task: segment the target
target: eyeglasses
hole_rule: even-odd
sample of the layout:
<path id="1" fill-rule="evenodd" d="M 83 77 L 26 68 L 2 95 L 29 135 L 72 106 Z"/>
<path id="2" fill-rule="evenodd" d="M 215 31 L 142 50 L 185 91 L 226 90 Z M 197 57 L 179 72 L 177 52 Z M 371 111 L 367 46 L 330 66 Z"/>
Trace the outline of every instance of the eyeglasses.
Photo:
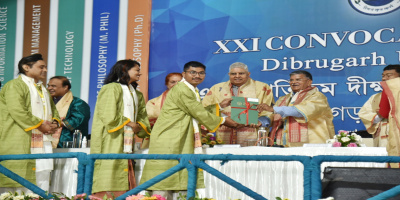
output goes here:
<path id="1" fill-rule="evenodd" d="M 204 76 L 206 73 L 204 71 L 200 72 L 192 71 L 184 71 L 192 75 L 193 76 L 197 75 L 202 76 Z"/>

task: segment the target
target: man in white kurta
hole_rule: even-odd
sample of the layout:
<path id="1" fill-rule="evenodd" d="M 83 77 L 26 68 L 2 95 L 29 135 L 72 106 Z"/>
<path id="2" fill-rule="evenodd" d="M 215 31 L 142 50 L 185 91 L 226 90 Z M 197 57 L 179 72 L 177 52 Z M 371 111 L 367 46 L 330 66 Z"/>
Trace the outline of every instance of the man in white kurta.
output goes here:
<path id="1" fill-rule="evenodd" d="M 318 91 L 317 87 L 312 87 L 312 76 L 309 72 L 300 70 L 290 73 L 290 85 L 292 92 L 284 96 L 279 98 L 274 107 L 269 106 L 265 104 L 261 104 L 257 107 L 259 111 L 265 110 L 274 112 L 273 125 L 270 135 L 271 140 L 278 145 L 282 145 L 288 147 L 302 146 L 306 143 L 325 143 L 327 139 L 331 139 L 335 135 L 334 126 L 332 122 L 333 118 L 332 112 L 325 95 Z"/>
<path id="2" fill-rule="evenodd" d="M 371 96 L 368 100 L 362 107 L 358 113 L 359 116 L 366 128 L 367 132 L 373 135 L 373 145 L 376 147 L 386 147 L 390 129 L 389 123 L 387 118 L 383 118 L 379 113 L 379 106 L 382 93 L 378 93 Z M 387 65 L 383 70 L 382 77 L 382 81 L 386 81 L 395 78 L 400 77 L 400 65 Z"/>
<path id="3" fill-rule="evenodd" d="M 259 102 L 271 106 L 274 102 L 273 94 L 271 89 L 268 84 L 250 79 L 250 73 L 248 70 L 248 66 L 240 62 L 236 62 L 231 65 L 229 69 L 229 75 L 230 81 L 219 83 L 213 86 L 204 98 L 203 97 L 202 103 L 204 107 L 211 105 L 221 103 L 225 99 L 233 97 L 231 96 L 244 97 L 258 99 Z M 257 129 L 252 127 L 232 128 L 222 125 L 221 125 L 216 133 L 217 138 L 221 139 L 226 144 L 239 144 L 243 146 L 247 146 L 249 141 L 257 140 Z M 221 109 L 221 113 L 227 116 L 231 116 L 231 106 L 227 106 Z M 262 121 L 262 116 L 268 116 L 269 119 L 272 113 L 267 111 L 259 112 L 259 120 Z"/>

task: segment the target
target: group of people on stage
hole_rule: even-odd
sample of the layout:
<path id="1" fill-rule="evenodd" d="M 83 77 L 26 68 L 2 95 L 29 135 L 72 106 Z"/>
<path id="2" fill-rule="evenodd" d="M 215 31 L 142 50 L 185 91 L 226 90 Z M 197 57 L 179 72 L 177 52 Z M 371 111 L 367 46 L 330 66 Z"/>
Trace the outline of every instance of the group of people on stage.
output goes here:
<path id="1" fill-rule="evenodd" d="M 51 78 L 47 89 L 43 84 L 47 75 L 47 66 L 40 54 L 34 54 L 21 59 L 18 65 L 20 76 L 4 85 L 0 93 L 0 155 L 17 154 L 51 153 L 53 148 L 62 146 L 63 142 L 72 140 L 72 131 L 81 130 L 84 136 L 91 138 L 91 154 L 124 153 L 134 153 L 135 135 L 143 139 L 143 146 L 149 146 L 149 154 L 190 154 L 202 152 L 201 136 L 203 132 L 216 132 L 216 136 L 225 143 L 246 145 L 246 140 L 257 139 L 257 129 L 261 126 L 268 128 L 270 145 L 274 144 L 290 147 L 301 146 L 306 143 L 324 143 L 334 135 L 333 115 L 326 96 L 312 86 L 313 78 L 309 72 L 301 70 L 290 72 L 290 85 L 292 92 L 279 98 L 275 103 L 272 91 L 268 84 L 251 79 L 249 69 L 244 63 L 236 62 L 229 67 L 229 81 L 215 84 L 201 101 L 197 86 L 205 80 L 207 66 L 194 60 L 185 64 L 182 73 L 170 73 L 164 82 L 168 89 L 158 97 L 146 103 L 142 93 L 136 89 L 140 75 L 140 63 L 131 59 L 116 61 L 98 95 L 93 120 L 91 135 L 88 135 L 88 123 L 90 116 L 89 106 L 82 100 L 72 95 L 70 82 L 66 77 L 56 76 Z M 359 114 L 369 133 L 374 134 L 375 146 L 387 146 L 389 155 L 400 155 L 400 135 L 399 112 L 396 106 L 399 101 L 400 65 L 390 65 L 384 69 L 381 85 L 384 89 L 383 93 L 375 95 L 364 105 Z M 104 195 L 118 196 L 135 187 L 134 160 L 96 160 L 95 165 L 92 193 L 101 199 Z M 51 159 L 39 160 L 2 160 L 1 164 L 45 190 L 49 188 L 48 183 L 53 164 Z M 257 98 L 260 103 L 257 107 L 259 124 L 241 125 L 230 119 L 232 96 Z M 173 191 L 185 191 L 187 187 L 187 170 L 182 170 L 147 189 L 171 199 Z M 147 181 L 177 164 L 178 160 L 147 160 L 145 165 L 140 183 Z M 0 174 L 0 192 L 22 186 Z M 204 186 L 202 173 L 198 173 L 198 188 Z"/>

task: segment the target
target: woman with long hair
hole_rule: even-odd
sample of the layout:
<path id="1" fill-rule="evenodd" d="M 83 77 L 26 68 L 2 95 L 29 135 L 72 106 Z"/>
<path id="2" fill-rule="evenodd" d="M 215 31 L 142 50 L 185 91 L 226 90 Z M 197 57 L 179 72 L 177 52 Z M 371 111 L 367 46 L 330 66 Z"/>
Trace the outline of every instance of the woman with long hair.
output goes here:
<path id="1" fill-rule="evenodd" d="M 99 92 L 96 104 L 92 126 L 91 145 L 91 154 L 128 153 L 133 153 L 134 149 L 134 134 L 141 138 L 149 137 L 150 133 L 150 126 L 145 106 L 145 101 L 142 93 L 136 90 L 137 82 L 140 76 L 140 64 L 136 61 L 128 59 L 118 61 L 113 67 L 105 80 L 105 84 Z M 110 198 L 111 195 L 118 196 L 135 187 L 136 183 L 134 175 L 134 165 L 133 160 L 125 160 L 120 159 L 116 160 L 99 160 L 95 161 L 92 192 L 95 196 L 102 198 L 106 193 Z"/>

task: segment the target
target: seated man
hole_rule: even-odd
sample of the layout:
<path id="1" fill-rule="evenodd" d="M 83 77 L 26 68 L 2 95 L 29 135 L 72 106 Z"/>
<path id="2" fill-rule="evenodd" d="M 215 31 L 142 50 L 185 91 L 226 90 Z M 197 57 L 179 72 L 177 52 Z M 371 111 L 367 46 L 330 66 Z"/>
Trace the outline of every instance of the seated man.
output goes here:
<path id="1" fill-rule="evenodd" d="M 259 104 L 263 103 L 270 106 L 274 103 L 274 100 L 271 89 L 268 84 L 251 79 L 250 76 L 247 65 L 240 62 L 235 62 L 229 68 L 229 73 L 230 81 L 219 83 L 213 86 L 202 101 L 204 107 L 215 104 L 220 104 L 221 108 L 222 108 L 221 113 L 227 116 L 231 116 L 231 106 L 229 106 L 233 96 L 255 98 L 259 100 Z M 240 144 L 243 146 L 247 146 L 247 140 L 257 140 L 257 129 L 253 127 L 231 128 L 221 124 L 216 133 L 217 137 L 223 140 L 224 144 Z M 271 117 L 272 113 L 270 112 L 259 112 L 259 120 L 262 121 L 260 118 L 263 116 Z M 230 101 L 226 101 L 227 97 Z"/>
<path id="2" fill-rule="evenodd" d="M 88 137 L 88 125 L 90 117 L 90 108 L 88 104 L 84 101 L 77 97 L 74 97 L 71 91 L 71 85 L 69 81 L 66 77 L 62 76 L 56 76 L 51 78 L 48 84 L 48 89 L 52 97 L 60 116 L 62 120 L 62 128 L 58 129 L 54 135 L 53 133 L 53 138 L 56 138 L 53 142 L 53 148 L 61 148 L 64 141 L 73 141 L 73 134 L 75 130 L 80 130 L 82 133 L 82 139 L 84 136 Z"/>
<path id="3" fill-rule="evenodd" d="M 317 88 L 312 86 L 312 75 L 306 71 L 299 70 L 291 73 L 290 76 L 290 85 L 292 92 L 284 96 L 279 98 L 274 107 L 272 107 L 266 104 L 260 104 L 257 109 L 259 111 L 269 111 L 275 113 L 273 120 L 273 126 L 270 137 L 277 145 L 283 145 L 289 147 L 301 146 L 305 143 L 326 143 L 326 140 L 331 138 L 335 135 L 334 126 L 332 122 L 333 118 L 332 112 L 325 95 L 319 92 Z M 272 145 L 270 140 L 270 145 Z"/>
<path id="4" fill-rule="evenodd" d="M 368 101 L 364 104 L 358 113 L 359 116 L 366 128 L 368 133 L 373 134 L 373 143 L 375 147 L 386 147 L 387 143 L 387 139 L 389 134 L 389 128 L 388 119 L 383 117 L 379 113 L 379 106 L 382 93 L 378 93 L 371 96 Z M 383 70 L 382 77 L 382 81 L 386 81 L 395 78 L 400 77 L 400 65 L 387 65 Z"/>

